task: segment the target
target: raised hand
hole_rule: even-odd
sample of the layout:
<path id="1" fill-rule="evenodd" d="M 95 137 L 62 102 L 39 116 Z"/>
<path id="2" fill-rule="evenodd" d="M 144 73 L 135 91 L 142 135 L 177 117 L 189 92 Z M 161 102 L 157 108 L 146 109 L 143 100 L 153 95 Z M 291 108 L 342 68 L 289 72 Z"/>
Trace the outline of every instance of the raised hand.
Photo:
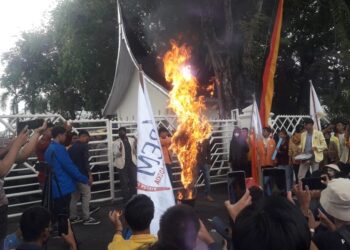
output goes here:
<path id="1" fill-rule="evenodd" d="M 70 132 L 72 129 L 72 125 L 70 124 L 66 121 L 65 120 L 63 127 L 67 130 L 65 131 Z"/>
<path id="2" fill-rule="evenodd" d="M 295 186 L 295 193 L 300 205 L 300 207 L 305 216 L 306 216 L 309 210 L 309 208 L 311 200 L 311 193 L 307 185 L 305 188 L 305 190 L 304 190 L 301 182 L 299 182 L 299 184 Z"/>
<path id="3" fill-rule="evenodd" d="M 319 209 L 318 210 L 319 214 L 318 215 L 320 221 L 322 225 L 323 225 L 329 229 L 331 231 L 335 231 L 336 229 L 336 227 L 334 223 Z"/>
<path id="4" fill-rule="evenodd" d="M 42 134 L 46 131 L 47 127 L 47 121 L 44 121 L 44 122 L 41 127 L 38 128 L 34 131 L 40 134 Z"/>
<path id="5" fill-rule="evenodd" d="M 240 212 L 245 209 L 247 206 L 251 205 L 252 201 L 252 196 L 251 198 L 250 193 L 248 189 L 246 192 L 238 202 L 234 204 L 231 204 L 229 200 L 225 201 L 225 205 L 228 212 L 233 221 L 235 221 Z"/>
<path id="6" fill-rule="evenodd" d="M 28 142 L 29 138 L 29 133 L 28 129 L 24 128 L 26 129 L 23 129 L 20 133 L 15 139 L 13 143 L 14 144 L 15 144 L 20 147 L 21 147 Z"/>
<path id="7" fill-rule="evenodd" d="M 204 242 L 208 245 L 213 243 L 214 242 L 215 242 L 213 238 L 211 236 L 207 229 L 201 220 L 200 221 L 200 229 L 198 233 L 198 238 Z"/>
<path id="8" fill-rule="evenodd" d="M 70 247 L 70 250 L 76 250 L 77 248 L 75 239 L 74 234 L 71 227 L 70 221 L 68 219 L 68 234 L 66 235 L 67 234 L 62 234 L 61 236 Z"/>
<path id="9" fill-rule="evenodd" d="M 110 211 L 109 213 L 109 217 L 110 221 L 114 224 L 116 232 L 118 233 L 122 233 L 123 228 L 121 220 L 122 213 L 123 214 L 121 210 L 113 210 L 115 211 Z"/>

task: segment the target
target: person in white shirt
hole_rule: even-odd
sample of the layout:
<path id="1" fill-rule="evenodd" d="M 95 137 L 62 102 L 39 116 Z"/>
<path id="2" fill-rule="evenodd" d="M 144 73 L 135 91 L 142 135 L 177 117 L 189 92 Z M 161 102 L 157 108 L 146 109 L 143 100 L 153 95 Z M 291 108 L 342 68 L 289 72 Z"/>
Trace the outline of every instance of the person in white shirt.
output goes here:
<path id="1" fill-rule="evenodd" d="M 132 196 L 136 194 L 137 179 L 136 158 L 137 153 L 136 148 L 137 143 L 135 138 L 127 136 L 126 128 L 120 126 L 119 131 L 119 137 L 113 144 L 114 166 L 118 169 L 120 184 L 122 190 L 123 196 L 125 202 L 129 200 Z"/>

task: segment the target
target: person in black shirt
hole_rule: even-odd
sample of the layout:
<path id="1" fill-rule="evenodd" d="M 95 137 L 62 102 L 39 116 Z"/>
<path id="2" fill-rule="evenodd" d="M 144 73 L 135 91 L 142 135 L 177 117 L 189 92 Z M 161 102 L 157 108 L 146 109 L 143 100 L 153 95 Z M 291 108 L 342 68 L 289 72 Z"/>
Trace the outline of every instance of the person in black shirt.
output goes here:
<path id="1" fill-rule="evenodd" d="M 96 225 L 101 222 L 96 220 L 90 216 L 90 211 L 89 206 L 91 198 L 91 187 L 93 180 L 90 168 L 89 161 L 89 150 L 88 143 L 90 139 L 89 133 L 85 130 L 81 130 L 79 133 L 79 138 L 69 149 L 69 154 L 73 162 L 78 168 L 80 172 L 84 175 L 89 178 L 89 184 L 77 183 L 77 191 L 71 195 L 70 212 L 71 222 L 74 223 L 83 222 L 84 225 Z M 77 213 L 77 203 L 80 199 L 82 197 L 82 218 L 79 217 Z"/>

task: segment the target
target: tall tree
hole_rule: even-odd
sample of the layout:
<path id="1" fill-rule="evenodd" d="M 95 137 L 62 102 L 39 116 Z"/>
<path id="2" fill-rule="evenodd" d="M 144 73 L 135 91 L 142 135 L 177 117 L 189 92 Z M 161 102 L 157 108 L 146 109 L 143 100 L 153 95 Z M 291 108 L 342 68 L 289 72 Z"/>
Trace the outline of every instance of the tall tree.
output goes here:
<path id="1" fill-rule="evenodd" d="M 48 26 L 39 31 L 23 34 L 21 39 L 11 51 L 4 55 L 3 59 L 6 64 L 5 72 L 1 78 L 1 85 L 8 90 L 3 97 L 13 96 L 14 103 L 21 101 L 25 102 L 27 110 L 33 113 L 48 111 L 60 113 L 68 118 L 75 118 L 76 112 L 83 109 L 91 112 L 95 116 L 99 116 L 107 98 L 113 81 L 117 48 L 117 30 L 118 32 L 116 1 L 112 0 L 66 0 L 60 2 L 52 12 L 51 19 Z M 7 101 L 3 98 L 3 104 Z"/>
<path id="2" fill-rule="evenodd" d="M 168 0 L 120 0 L 128 39 L 132 50 L 145 71 L 155 80 L 168 87 L 164 79 L 161 58 L 169 47 L 169 40 L 174 39 L 192 46 L 194 71 L 201 83 L 207 83 L 214 76 L 221 89 L 221 97 L 226 116 L 235 108 L 245 108 L 251 101 L 251 93 L 259 96 L 262 79 L 262 72 L 272 24 L 272 16 L 278 0 L 222 0 L 218 1 L 200 0 L 189 1 L 183 0 L 174 1 Z M 53 12 L 49 25 L 39 32 L 24 34 L 14 49 L 3 57 L 7 65 L 0 84 L 8 90 L 4 97 L 13 96 L 13 111 L 16 112 L 16 102 L 25 101 L 30 112 L 50 110 L 74 118 L 78 110 L 86 109 L 98 117 L 108 96 L 113 79 L 117 49 L 117 15 L 116 0 L 62 0 Z M 313 81 L 316 90 L 331 116 L 350 115 L 349 105 L 350 85 L 349 67 L 350 63 L 350 21 L 349 0 L 295 0 L 285 1 L 284 18 L 276 77 L 275 96 L 272 111 L 276 113 L 299 114 L 308 112 L 308 100 L 309 80 Z"/>

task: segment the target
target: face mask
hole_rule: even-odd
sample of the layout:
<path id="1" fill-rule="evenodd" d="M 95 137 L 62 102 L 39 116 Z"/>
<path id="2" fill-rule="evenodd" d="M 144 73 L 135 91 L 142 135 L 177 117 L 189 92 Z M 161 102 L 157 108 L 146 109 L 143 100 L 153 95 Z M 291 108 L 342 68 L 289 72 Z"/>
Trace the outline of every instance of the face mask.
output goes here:
<path id="1" fill-rule="evenodd" d="M 239 133 L 234 133 L 235 138 L 236 137 L 239 137 Z"/>

